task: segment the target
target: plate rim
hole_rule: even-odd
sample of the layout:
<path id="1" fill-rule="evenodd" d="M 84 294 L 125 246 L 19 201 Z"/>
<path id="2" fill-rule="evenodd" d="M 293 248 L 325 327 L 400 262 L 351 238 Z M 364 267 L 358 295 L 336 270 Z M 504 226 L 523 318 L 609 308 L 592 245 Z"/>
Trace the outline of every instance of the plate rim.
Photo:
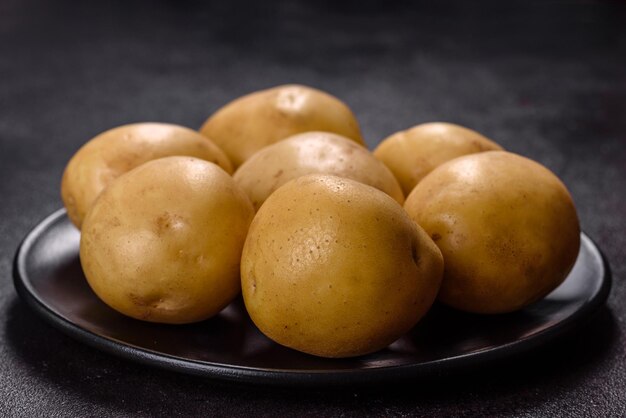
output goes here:
<path id="1" fill-rule="evenodd" d="M 44 218 L 29 231 L 17 247 L 13 262 L 13 280 L 15 289 L 22 300 L 49 324 L 71 337 L 92 347 L 116 356 L 142 364 L 176 372 L 233 382 L 240 382 L 257 384 L 310 386 L 327 385 L 337 386 L 380 383 L 441 373 L 469 367 L 476 363 L 494 362 L 507 357 L 513 357 L 532 350 L 558 338 L 571 329 L 581 320 L 589 317 L 605 303 L 612 285 L 612 276 L 608 260 L 594 240 L 581 231 L 581 238 L 601 262 L 602 272 L 601 283 L 598 289 L 583 306 L 561 321 L 528 337 L 477 351 L 425 362 L 357 369 L 326 370 L 282 369 L 244 366 L 187 359 L 133 345 L 127 342 L 99 335 L 74 323 L 55 311 L 42 300 L 33 288 L 26 269 L 26 256 L 39 236 L 66 214 L 66 209 L 60 208 Z"/>

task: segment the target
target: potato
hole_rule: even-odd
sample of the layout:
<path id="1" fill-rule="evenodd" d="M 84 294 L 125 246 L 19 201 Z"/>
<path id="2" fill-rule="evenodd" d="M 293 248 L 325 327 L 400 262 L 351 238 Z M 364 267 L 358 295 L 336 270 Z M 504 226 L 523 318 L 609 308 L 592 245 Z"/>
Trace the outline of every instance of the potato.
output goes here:
<path id="1" fill-rule="evenodd" d="M 448 123 L 434 122 L 417 125 L 410 129 L 396 133 L 383 140 L 374 151 L 374 155 L 389 167 L 400 183 L 405 195 L 408 195 L 415 186 L 422 178 L 440 164 L 460 156 L 491 150 L 502 150 L 500 146 L 478 133 L 474 131 L 461 126 Z"/>
<path id="2" fill-rule="evenodd" d="M 407 198 L 405 208 L 411 217 L 427 231 L 442 251 L 445 263 L 445 273 L 439 299 L 452 307 L 469 312 L 490 314 L 515 311 L 545 296 L 559 285 L 566 277 L 578 256 L 580 241 L 580 230 L 576 211 L 568 190 L 554 174 L 538 163 L 518 155 L 502 151 L 491 151 L 458 158 L 436 168 L 417 185 Z"/>
<path id="3" fill-rule="evenodd" d="M 217 146 L 195 131 L 181 126 L 161 123 L 137 123 L 114 128 L 97 136 L 84 145 L 70 160 L 63 175 L 61 190 L 62 198 L 70 219 L 79 229 L 87 212 L 99 194 L 115 179 L 122 174 L 150 160 L 175 155 L 197 157 L 217 164 L 231 174 L 232 166 L 225 154 Z"/>
<path id="4" fill-rule="evenodd" d="M 240 291 L 239 265 L 242 248 L 254 211 L 248 198 L 225 171 L 213 163 L 190 157 L 168 157 L 148 162 L 122 175 L 103 191 L 84 220 L 80 243 L 80 259 L 87 281 L 98 297 L 111 307 L 125 315 L 145 321 L 176 324 L 200 321 L 215 315 L 231 301 Z"/>
<path id="5" fill-rule="evenodd" d="M 238 168 L 234 176 L 235 181 L 246 191 L 256 209 L 279 187 L 289 181 L 307 174 L 331 174 L 356 180 L 374 187 L 388 194 L 401 204 L 404 202 L 404 196 L 398 182 L 386 166 L 372 155 L 368 150 L 348 139 L 339 135 L 326 132 L 308 132 L 295 135 L 260 150 Z"/>
<path id="6" fill-rule="evenodd" d="M 243 297 L 248 313 L 259 329 L 275 342 L 303 352 L 325 357 L 345 357 L 366 354 L 384 348 L 406 332 L 424 315 L 434 301 L 440 284 L 443 268 L 441 252 L 423 230 L 412 221 L 395 200 L 377 189 L 355 181 L 330 175 L 312 174 L 290 181 L 269 197 L 254 218 L 243 249 L 241 269 Z"/>
<path id="7" fill-rule="evenodd" d="M 236 168 L 261 148 L 298 133 L 309 131 L 327 131 L 345 136 L 360 144 L 364 144 L 356 118 L 348 106 L 336 98 L 322 91 L 301 85 L 285 85 L 252 93 L 232 101 L 220 109 L 207 119 L 200 131 L 224 150 Z"/>

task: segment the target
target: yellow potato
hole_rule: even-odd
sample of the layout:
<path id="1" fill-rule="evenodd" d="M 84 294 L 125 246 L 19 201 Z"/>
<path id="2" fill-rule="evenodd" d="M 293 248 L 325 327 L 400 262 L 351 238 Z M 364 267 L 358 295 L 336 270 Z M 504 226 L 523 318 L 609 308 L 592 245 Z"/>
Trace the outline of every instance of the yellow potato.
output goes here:
<path id="1" fill-rule="evenodd" d="M 63 201 L 71 221 L 79 228 L 87 212 L 99 194 L 115 179 L 122 174 L 150 160 L 174 155 L 197 157 L 217 164 L 231 174 L 232 166 L 225 154 L 217 146 L 195 131 L 181 126 L 159 123 L 137 123 L 114 128 L 97 136 L 84 145 L 70 160 L 63 175 L 61 191 Z"/>
<path id="2" fill-rule="evenodd" d="M 568 190 L 554 174 L 538 163 L 518 155 L 501 151 L 491 151 L 458 158 L 436 168 L 417 185 L 407 198 L 405 208 L 409 215 L 427 231 L 442 251 L 445 263 L 445 274 L 439 298 L 442 302 L 461 310 L 478 313 L 503 313 L 517 310 L 545 296 L 564 280 L 577 258 L 580 241 L 580 231 L 576 211 Z"/>
<path id="3" fill-rule="evenodd" d="M 257 327 L 267 336 L 276 342 L 303 352 L 325 357 L 345 357 L 366 354 L 384 348 L 412 328 L 431 306 L 439 288 L 443 267 L 442 254 L 424 231 L 412 221 L 395 200 L 377 189 L 352 180 L 329 175 L 314 174 L 298 178 L 284 185 L 271 195 L 256 214 L 244 246 L 241 268 L 243 297 L 247 310 Z"/>
<path id="4" fill-rule="evenodd" d="M 254 211 L 245 193 L 235 184 L 230 175 L 213 163 L 190 157 L 168 157 L 148 162 L 121 176 L 108 187 L 95 202 L 84 221 L 80 244 L 80 261 L 89 284 L 99 298 L 114 309 L 128 316 L 145 321 L 165 323 L 189 323 L 207 319 L 222 310 L 240 291 L 239 265 L 242 248 Z"/>
<path id="5" fill-rule="evenodd" d="M 348 106 L 335 97 L 316 89 L 299 85 L 285 85 L 252 93 L 239 98 L 227 104 L 206 120 L 200 131 L 224 150 L 236 168 L 258 150 L 292 135 L 308 131 L 327 131 L 345 136 L 360 144 L 364 144 L 356 118 Z"/>
<path id="6" fill-rule="evenodd" d="M 502 150 L 500 146 L 478 133 L 474 131 L 461 126 L 448 123 L 433 122 L 418 125 L 410 129 L 396 133 L 383 140 L 373 152 L 374 156 L 382 161 L 389 167 L 400 183 L 405 194 L 407 196 L 419 181 L 437 166 L 452 159 L 469 154 L 492 150 Z"/>
<path id="7" fill-rule="evenodd" d="M 404 202 L 404 196 L 398 182 L 386 166 L 378 160 L 365 148 L 342 136 L 326 132 L 307 132 L 292 136 L 260 150 L 238 168 L 234 176 L 235 181 L 246 191 L 256 209 L 278 188 L 290 180 L 309 174 L 331 174 L 352 179 L 374 187 L 388 194 L 401 204 Z"/>

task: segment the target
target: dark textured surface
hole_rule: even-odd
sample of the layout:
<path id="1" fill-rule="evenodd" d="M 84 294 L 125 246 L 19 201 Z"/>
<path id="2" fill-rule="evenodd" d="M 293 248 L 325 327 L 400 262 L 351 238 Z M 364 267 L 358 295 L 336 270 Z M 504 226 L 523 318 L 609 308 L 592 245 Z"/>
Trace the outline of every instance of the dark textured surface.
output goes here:
<path id="1" fill-rule="evenodd" d="M 272 7 L 227 1 L 209 6 L 199 2 L 102 2 L 97 5 L 75 2 L 3 1 L 0 5 L 0 273 L 0 416 L 95 416 L 306 415 L 605 416 L 626 415 L 626 289 L 624 285 L 626 236 L 626 9 L 622 2 L 495 2 L 480 9 L 465 2 L 444 1 L 428 7 L 401 1 L 386 9 L 374 1 L 335 4 L 330 1 L 305 4 L 284 1 Z M 298 82 L 323 88 L 344 99 L 356 112 L 370 146 L 388 134 L 423 121 L 448 120 L 476 128 L 509 149 L 538 160 L 556 172 L 569 187 L 577 203 L 583 229 L 601 245 L 611 263 L 615 282 L 606 307 L 586 325 L 557 343 L 517 360 L 428 381 L 415 381 L 393 387 L 342 391 L 302 391 L 226 385 L 152 369 L 120 360 L 77 343 L 41 321 L 16 296 L 11 281 L 11 260 L 17 244 L 34 224 L 61 205 L 57 192 L 64 163 L 83 142 L 105 129 L 127 122 L 157 120 L 198 127 L 207 115 L 228 100 L 249 91 L 286 82 Z"/>

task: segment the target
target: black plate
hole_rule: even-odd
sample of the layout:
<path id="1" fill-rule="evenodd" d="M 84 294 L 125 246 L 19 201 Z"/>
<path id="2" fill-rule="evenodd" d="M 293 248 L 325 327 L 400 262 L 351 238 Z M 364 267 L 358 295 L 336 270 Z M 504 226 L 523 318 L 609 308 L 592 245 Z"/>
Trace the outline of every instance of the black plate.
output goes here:
<path id="1" fill-rule="evenodd" d="M 483 316 L 460 313 L 437 305 L 413 330 L 386 349 L 371 355 L 348 359 L 326 359 L 305 355 L 273 343 L 258 331 L 247 316 L 241 300 L 235 301 L 215 318 L 192 325 L 164 325 L 142 322 L 125 317 L 109 308 L 92 293 L 83 275 L 78 257 L 79 233 L 70 223 L 63 209 L 48 217 L 29 233 L 17 251 L 14 267 L 14 280 L 16 289 L 25 302 L 54 326 L 73 337 L 97 348 L 139 362 L 181 372 L 234 381 L 281 384 L 333 384 L 378 383 L 400 378 L 417 377 L 453 370 L 515 355 L 545 343 L 574 326 L 593 312 L 606 300 L 610 287 L 610 272 L 605 260 L 596 245 L 582 233 L 581 249 L 575 266 L 564 283 L 544 299 L 516 313 L 492 316 Z"/>

